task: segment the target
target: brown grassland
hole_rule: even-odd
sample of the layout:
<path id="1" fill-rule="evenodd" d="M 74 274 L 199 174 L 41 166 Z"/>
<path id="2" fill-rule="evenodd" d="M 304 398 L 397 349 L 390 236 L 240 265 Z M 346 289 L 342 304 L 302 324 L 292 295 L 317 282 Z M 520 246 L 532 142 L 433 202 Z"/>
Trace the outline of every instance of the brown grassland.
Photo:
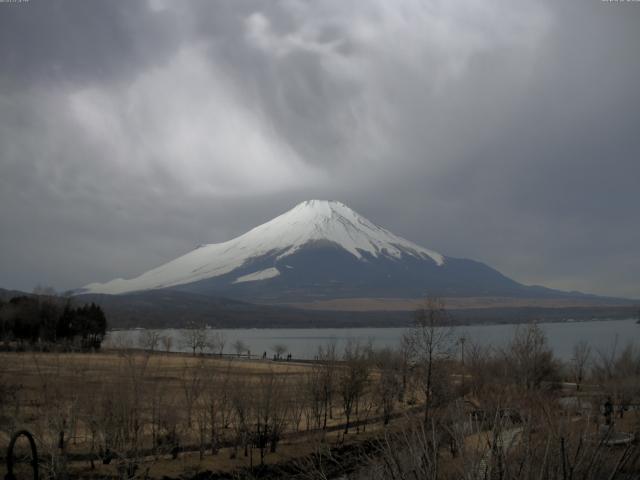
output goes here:
<path id="1" fill-rule="evenodd" d="M 308 363 L 180 354 L 149 354 L 139 350 L 96 353 L 0 353 L 0 374 L 3 385 L 1 418 L 0 449 L 5 452 L 9 440 L 8 432 L 24 427 L 36 435 L 42 455 L 59 455 L 64 452 L 66 472 L 74 476 L 118 477 L 122 459 L 134 457 L 138 469 L 151 478 L 176 477 L 205 471 L 230 472 L 264 463 L 280 463 L 307 456 L 318 448 L 318 435 L 326 442 L 340 445 L 363 441 L 382 426 L 382 422 L 372 402 L 359 399 L 359 406 L 351 421 L 357 424 L 348 435 L 344 434 L 345 416 L 337 398 L 331 399 L 325 427 L 323 412 L 320 419 L 300 399 L 318 367 Z M 269 442 L 273 424 L 280 429 L 277 448 L 264 448 L 264 459 L 260 460 L 259 440 L 241 438 L 247 434 L 237 423 L 245 422 L 254 428 L 262 421 L 266 424 L 265 432 Z M 105 466 L 102 461 L 110 444 L 114 459 Z M 252 418 L 238 419 L 243 413 Z M 176 456 L 173 447 L 180 448 Z M 52 469 L 64 467 L 51 465 Z"/>

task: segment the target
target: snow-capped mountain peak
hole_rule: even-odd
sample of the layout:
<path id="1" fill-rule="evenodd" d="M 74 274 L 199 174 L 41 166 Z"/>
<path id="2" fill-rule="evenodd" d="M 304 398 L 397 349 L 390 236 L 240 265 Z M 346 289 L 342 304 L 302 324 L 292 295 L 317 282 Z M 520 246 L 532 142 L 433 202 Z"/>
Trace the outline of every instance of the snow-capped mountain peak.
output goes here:
<path id="1" fill-rule="evenodd" d="M 366 219 L 341 202 L 320 200 L 310 200 L 298 204 L 292 209 L 234 239 L 222 243 L 202 245 L 185 255 L 130 280 L 118 279 L 103 284 L 93 283 L 84 287 L 83 292 L 116 294 L 135 291 L 163 288 L 191 283 L 227 274 L 249 263 L 253 260 L 268 255 L 274 255 L 275 260 L 280 260 L 315 242 L 329 242 L 338 246 L 360 260 L 364 260 L 368 257 L 386 257 L 399 259 L 408 256 L 431 261 L 440 267 L 444 262 L 444 257 L 438 253 L 421 247 L 390 232 Z M 274 265 L 265 269 L 238 276 L 233 283 L 264 280 L 276 277 L 281 273 Z"/>
<path id="2" fill-rule="evenodd" d="M 238 239 L 260 235 L 281 246 L 289 246 L 283 256 L 290 253 L 310 241 L 323 240 L 334 242 L 358 258 L 362 258 L 365 252 L 376 257 L 382 254 L 399 258 L 403 253 L 421 257 L 430 257 L 438 264 L 442 264 L 444 260 L 443 256 L 433 251 L 426 249 L 406 240 L 371 222 L 341 202 L 321 200 L 308 200 L 297 205 L 292 209 L 267 223 L 257 227 Z"/>

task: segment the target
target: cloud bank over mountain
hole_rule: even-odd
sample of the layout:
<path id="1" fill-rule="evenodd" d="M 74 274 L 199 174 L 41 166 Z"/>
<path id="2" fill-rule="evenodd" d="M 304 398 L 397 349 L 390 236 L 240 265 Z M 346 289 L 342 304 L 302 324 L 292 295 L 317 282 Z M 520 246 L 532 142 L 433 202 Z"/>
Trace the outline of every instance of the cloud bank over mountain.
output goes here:
<path id="1" fill-rule="evenodd" d="M 637 211 L 637 180 L 640 176 L 639 98 L 640 64 L 638 57 L 640 7 L 634 3 L 582 2 L 423 2 L 408 0 L 393 2 L 217 2 L 199 1 L 101 2 L 32 0 L 28 3 L 0 5 L 0 225 L 0 286 L 29 289 L 38 282 L 66 289 L 122 275 L 132 276 L 192 249 L 195 243 L 226 241 L 308 197 L 338 198 L 402 236 L 456 256 L 481 259 L 522 282 L 621 296 L 640 296 L 640 228 Z"/>

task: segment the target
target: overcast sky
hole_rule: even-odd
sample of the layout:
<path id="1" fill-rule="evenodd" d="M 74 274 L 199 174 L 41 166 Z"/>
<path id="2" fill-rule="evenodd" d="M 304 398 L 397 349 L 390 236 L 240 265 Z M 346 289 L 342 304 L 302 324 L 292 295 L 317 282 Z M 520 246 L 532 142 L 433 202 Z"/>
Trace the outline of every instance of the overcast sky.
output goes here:
<path id="1" fill-rule="evenodd" d="M 640 2 L 471 0 L 255 1 L 30 0 L 26 3 L 0 3 L 0 287 L 30 290 L 38 283 L 61 290 L 96 281 L 135 276 L 201 244 L 228 240 L 310 198 L 337 199 L 393 232 L 446 255 L 481 260 L 520 282 L 571 290 L 640 298 Z"/>

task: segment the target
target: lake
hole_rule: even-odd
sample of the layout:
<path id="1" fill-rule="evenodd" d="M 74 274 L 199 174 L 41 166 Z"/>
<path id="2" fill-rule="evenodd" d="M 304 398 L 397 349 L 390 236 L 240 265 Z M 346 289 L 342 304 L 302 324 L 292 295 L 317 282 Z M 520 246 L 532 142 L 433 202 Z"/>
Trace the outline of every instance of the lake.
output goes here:
<path id="1" fill-rule="evenodd" d="M 284 328 L 282 329 L 226 329 L 208 330 L 222 333 L 226 339 L 225 353 L 235 353 L 232 346 L 238 339 L 246 344 L 252 355 L 261 355 L 265 350 L 270 358 L 273 354 L 272 347 L 277 344 L 285 345 L 294 358 L 305 359 L 313 359 L 319 347 L 335 341 L 339 353 L 350 338 L 365 342 L 370 342 L 377 348 L 397 346 L 407 328 L 312 328 L 306 329 Z M 599 320 L 578 322 L 540 323 L 557 357 L 566 360 L 570 358 L 575 344 L 582 340 L 588 342 L 594 350 L 610 351 L 615 345 L 619 349 L 640 339 L 640 327 L 634 318 L 624 320 Z M 463 336 L 471 342 L 498 347 L 506 345 L 512 338 L 517 325 L 507 324 L 479 325 L 453 327 L 453 337 L 458 338 Z M 125 343 L 136 347 L 141 330 L 123 330 L 109 332 L 105 341 L 112 344 Z M 173 337 L 172 351 L 188 351 L 181 345 L 181 330 L 177 329 L 159 330 L 160 334 Z"/>

